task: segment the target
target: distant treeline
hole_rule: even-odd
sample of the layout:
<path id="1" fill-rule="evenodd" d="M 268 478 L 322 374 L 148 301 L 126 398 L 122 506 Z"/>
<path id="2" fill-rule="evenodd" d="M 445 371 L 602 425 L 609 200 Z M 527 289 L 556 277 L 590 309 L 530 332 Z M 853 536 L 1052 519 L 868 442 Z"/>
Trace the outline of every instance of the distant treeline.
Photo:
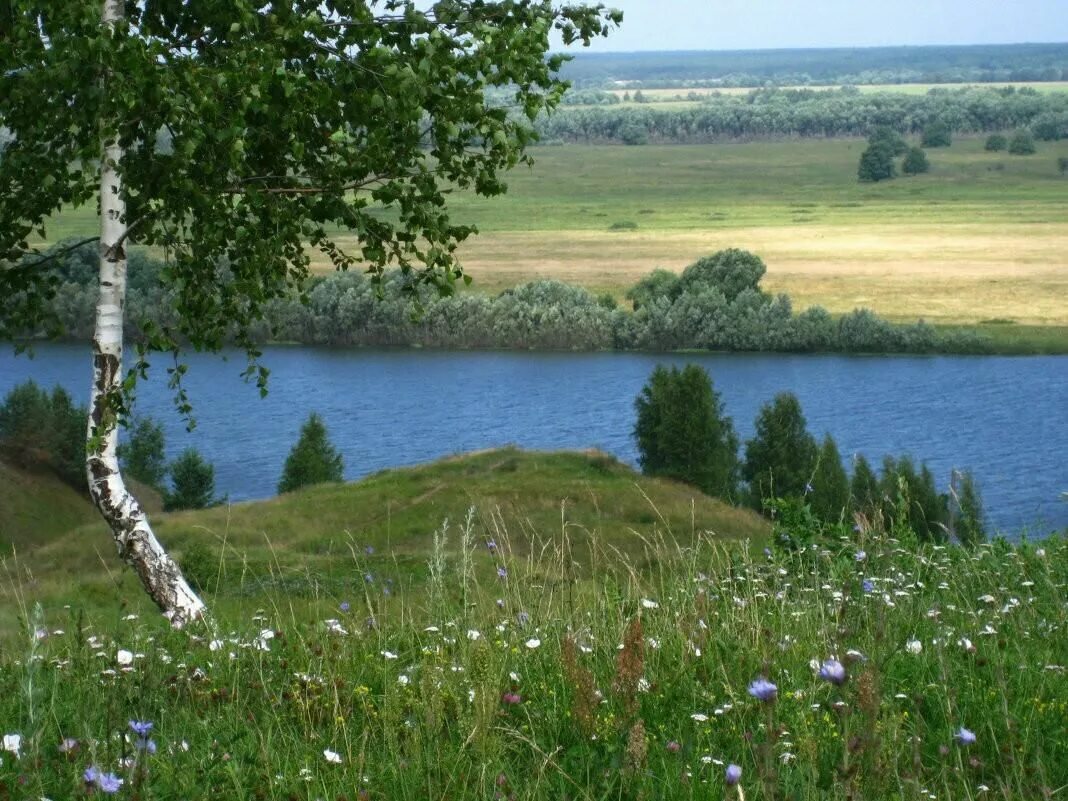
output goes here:
<path id="1" fill-rule="evenodd" d="M 564 67 L 564 75 L 578 88 L 625 86 L 652 88 L 741 87 L 867 84 L 995 82 L 1029 82 L 1068 80 L 1068 43 L 995 45 L 714 51 L 611 53 L 580 53 Z"/>
<path id="2" fill-rule="evenodd" d="M 400 272 L 388 274 L 379 286 L 359 272 L 313 278 L 303 301 L 296 295 L 269 303 L 264 320 L 254 325 L 253 340 L 339 346 L 413 346 L 450 348 L 668 351 L 686 349 L 737 351 L 914 353 L 948 352 L 973 353 L 989 352 L 989 341 L 970 333 L 942 331 L 924 323 L 896 326 L 863 309 L 836 319 L 818 306 L 795 315 L 788 296 L 767 294 L 759 287 L 766 266 L 755 254 L 728 249 L 694 263 L 680 275 L 657 269 L 627 292 L 635 310 L 620 308 L 611 296 L 597 296 L 584 289 L 555 281 L 535 281 L 491 296 L 470 292 L 444 297 L 420 289 L 413 299 Z M 96 291 L 94 254 L 88 247 L 57 262 L 58 289 L 52 305 L 57 329 L 78 340 L 91 337 Z M 162 263 L 139 254 L 131 256 L 126 334 L 135 340 L 143 337 L 147 324 L 181 333 L 170 288 L 161 280 Z M 219 282 L 228 280 L 225 269 L 220 269 Z M 24 332 L 28 337 L 46 333 Z"/>
<path id="3" fill-rule="evenodd" d="M 696 143 L 768 137 L 810 137 L 865 136 L 878 127 L 889 127 L 904 134 L 917 133 L 934 123 L 945 123 L 953 133 L 972 133 L 1030 129 L 1037 139 L 1050 140 L 1068 138 L 1068 92 L 1039 93 L 1029 88 L 977 88 L 932 90 L 924 96 L 895 93 L 862 93 L 852 87 L 837 90 L 785 89 L 756 90 L 745 96 L 716 94 L 700 105 L 677 109 L 657 108 L 655 104 L 622 107 L 608 103 L 594 107 L 566 107 L 537 122 L 538 131 L 544 142 Z"/>

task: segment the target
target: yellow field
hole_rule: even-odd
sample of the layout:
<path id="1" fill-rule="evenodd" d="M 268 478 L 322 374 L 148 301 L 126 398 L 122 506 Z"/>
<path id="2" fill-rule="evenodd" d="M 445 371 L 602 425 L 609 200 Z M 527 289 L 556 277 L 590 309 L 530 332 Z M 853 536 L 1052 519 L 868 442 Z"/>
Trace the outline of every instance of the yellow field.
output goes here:
<path id="1" fill-rule="evenodd" d="M 1010 86 L 1018 88 L 1028 87 L 1040 92 L 1068 91 L 1068 81 L 1028 83 L 1008 82 L 937 84 L 891 84 L 861 85 L 856 87 L 861 93 L 891 92 L 909 94 L 926 94 L 929 90 L 937 88 L 951 90 L 967 88 L 1002 88 Z M 706 88 L 659 88 L 641 89 L 642 96 L 656 102 L 668 102 L 680 99 L 687 100 L 691 93 L 704 97 L 715 95 L 747 95 L 755 89 L 751 87 L 721 87 L 716 89 Z M 836 86 L 800 86 L 780 87 L 784 89 L 810 89 L 816 91 L 836 90 L 842 87 Z M 611 90 L 622 99 L 628 92 L 632 99 L 637 88 Z"/>

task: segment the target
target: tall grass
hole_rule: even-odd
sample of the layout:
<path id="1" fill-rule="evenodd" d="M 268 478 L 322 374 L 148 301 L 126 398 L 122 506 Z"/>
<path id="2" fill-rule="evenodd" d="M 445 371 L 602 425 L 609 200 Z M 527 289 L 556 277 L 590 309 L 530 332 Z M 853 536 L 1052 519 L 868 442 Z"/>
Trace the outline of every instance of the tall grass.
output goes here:
<path id="1" fill-rule="evenodd" d="M 876 531 L 860 531 L 855 541 L 793 553 L 764 553 L 698 533 L 682 542 L 660 528 L 629 557 L 587 531 L 581 555 L 572 550 L 572 530 L 531 532 L 518 517 L 443 525 L 429 554 L 429 582 L 411 588 L 390 580 L 388 564 L 351 544 L 351 580 L 342 594 L 294 598 L 280 592 L 228 613 L 200 632 L 170 633 L 153 617 L 120 616 L 107 625 L 90 625 L 77 608 L 31 610 L 32 587 L 19 588 L 26 634 L 0 652 L 0 734 L 10 735 L 0 768 L 0 798 L 71 798 L 83 795 L 90 766 L 125 782 L 118 794 L 136 798 L 329 799 L 701 799 L 725 797 L 812 799 L 1055 798 L 1068 786 L 1068 605 L 1068 542 L 909 550 Z M 759 701 L 746 690 L 758 676 L 777 685 L 775 700 Z M 846 668 L 841 686 L 818 676 L 822 661 L 834 658 Z M 726 785 L 727 764 L 742 768 L 738 787 Z M 132 729 L 130 721 L 154 724 L 147 736 Z"/>

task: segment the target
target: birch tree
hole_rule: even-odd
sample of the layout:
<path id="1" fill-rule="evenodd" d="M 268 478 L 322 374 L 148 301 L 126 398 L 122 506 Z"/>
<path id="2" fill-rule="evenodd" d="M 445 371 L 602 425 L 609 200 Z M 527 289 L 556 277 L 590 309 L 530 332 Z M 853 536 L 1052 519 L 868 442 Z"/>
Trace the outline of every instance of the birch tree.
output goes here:
<path id="1" fill-rule="evenodd" d="M 45 250 L 31 243 L 48 239 L 52 215 L 97 202 L 100 228 L 77 244 L 98 244 L 99 275 L 86 464 L 91 496 L 112 530 L 119 555 L 137 572 L 150 596 L 176 627 L 205 615 L 206 608 L 154 535 L 144 512 L 123 482 L 115 452 L 133 387 L 154 352 L 176 357 L 167 373 L 182 412 L 190 408 L 181 386 L 183 349 L 215 350 L 233 341 L 249 355 L 245 375 L 265 391 L 268 372 L 248 333 L 270 301 L 305 288 L 312 253 L 318 251 L 337 269 L 359 268 L 379 277 L 387 266 L 400 267 L 410 290 L 428 284 L 447 295 L 465 278 L 454 251 L 475 229 L 451 219 L 446 198 L 456 189 L 490 196 L 505 191 L 502 172 L 527 161 L 536 117 L 557 105 L 567 84 L 559 77 L 564 55 L 548 55 L 555 36 L 566 45 L 589 42 L 621 21 L 621 14 L 598 5 L 555 5 L 547 0 L 443 0 L 431 4 L 394 0 L 10 0 L 0 7 L 0 129 L 5 132 L 0 172 L 0 338 L 60 333 L 49 307 L 59 281 L 55 265 L 63 249 Z M 177 298 L 174 326 L 145 325 L 135 361 L 123 366 L 127 249 L 134 244 L 160 249 L 168 260 L 162 278 Z M 514 101 L 507 107 L 490 105 L 486 89 L 508 88 Z"/>

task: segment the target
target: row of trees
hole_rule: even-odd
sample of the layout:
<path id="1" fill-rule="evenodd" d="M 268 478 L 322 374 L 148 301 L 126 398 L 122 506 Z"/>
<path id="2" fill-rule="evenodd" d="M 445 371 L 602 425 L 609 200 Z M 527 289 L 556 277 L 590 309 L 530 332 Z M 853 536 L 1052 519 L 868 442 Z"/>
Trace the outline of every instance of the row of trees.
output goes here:
<path id="1" fill-rule="evenodd" d="M 566 108 L 538 121 L 537 130 L 546 141 L 621 143 L 638 130 L 647 142 L 690 143 L 769 137 L 810 137 L 865 136 L 882 125 L 906 134 L 918 134 L 934 125 L 944 124 L 952 134 L 1027 129 L 1039 140 L 1054 140 L 1068 137 L 1068 97 L 1065 93 L 1005 92 L 1000 90 L 971 88 L 918 95 L 891 93 L 860 93 L 855 90 L 758 90 L 746 96 L 716 95 L 698 106 L 681 109 L 658 108 L 655 104 Z"/>
<path id="2" fill-rule="evenodd" d="M 699 260 L 679 274 L 656 269 L 626 292 L 634 311 L 618 307 L 613 297 L 597 296 L 584 289 L 554 281 L 530 282 L 492 297 L 469 292 L 446 297 L 425 289 L 414 291 L 422 313 L 413 317 L 412 286 L 402 274 L 390 272 L 379 286 L 362 274 L 337 274 L 312 280 L 303 303 L 295 294 L 268 302 L 264 319 L 248 326 L 251 341 L 280 341 L 330 345 L 599 350 L 603 349 L 834 352 L 981 352 L 988 346 L 975 334 L 943 332 L 923 323 L 906 326 L 892 324 L 863 309 L 836 319 L 817 306 L 795 315 L 788 296 L 767 294 L 759 287 L 767 266 L 755 254 L 730 248 Z M 176 325 L 172 290 L 156 278 L 163 265 L 136 253 L 130 257 L 126 335 L 141 340 L 151 331 Z M 57 291 L 51 307 L 56 324 L 78 339 L 91 336 L 92 309 L 96 290 L 91 268 L 80 251 L 57 263 Z M 233 280 L 222 267 L 216 279 L 223 285 Z"/>
<path id="3" fill-rule="evenodd" d="M 922 542 L 945 542 L 951 535 L 967 545 L 985 539 L 982 508 L 975 482 L 967 471 L 957 474 L 958 484 L 951 492 L 940 492 L 926 463 L 917 468 L 910 456 L 885 456 L 880 477 L 862 454 L 855 458 L 851 477 L 846 471 L 835 440 L 828 432 L 820 443 L 809 433 L 799 400 L 791 393 L 781 393 L 761 408 L 754 425 L 754 436 L 746 442 L 739 456 L 739 438 L 707 373 L 695 364 L 682 368 L 657 366 L 635 401 L 636 421 L 633 431 L 643 472 L 689 483 L 706 493 L 768 512 L 801 508 L 820 524 L 833 528 L 850 525 L 856 515 L 909 529 Z"/>

